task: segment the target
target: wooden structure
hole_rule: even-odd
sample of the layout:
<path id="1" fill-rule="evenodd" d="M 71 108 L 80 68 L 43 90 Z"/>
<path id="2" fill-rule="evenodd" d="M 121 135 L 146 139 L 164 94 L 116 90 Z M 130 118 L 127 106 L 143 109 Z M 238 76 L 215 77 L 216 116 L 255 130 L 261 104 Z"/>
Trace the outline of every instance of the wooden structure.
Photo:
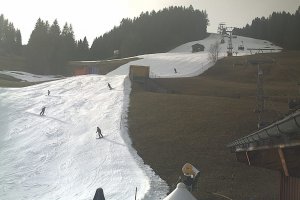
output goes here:
<path id="1" fill-rule="evenodd" d="M 94 61 L 72 61 L 68 63 L 71 71 L 70 74 L 77 76 L 78 75 L 96 74 L 100 74 L 100 69 L 99 71 L 100 66 L 100 62 Z"/>
<path id="2" fill-rule="evenodd" d="M 237 161 L 244 163 L 250 166 L 256 166 L 278 171 L 281 173 L 280 192 L 280 200 L 300 200 L 300 110 L 299 110 L 274 123 L 247 136 L 241 138 L 229 144 L 228 146 L 236 155 Z"/>
<path id="3" fill-rule="evenodd" d="M 130 69 L 129 74 L 130 80 L 139 82 L 146 83 L 149 78 L 149 74 L 150 70 L 149 66 L 142 66 L 134 65 L 130 65 Z"/>
<path id="4" fill-rule="evenodd" d="M 205 47 L 202 45 L 198 43 L 194 44 L 192 46 L 192 51 L 193 53 L 196 52 L 204 51 Z"/>

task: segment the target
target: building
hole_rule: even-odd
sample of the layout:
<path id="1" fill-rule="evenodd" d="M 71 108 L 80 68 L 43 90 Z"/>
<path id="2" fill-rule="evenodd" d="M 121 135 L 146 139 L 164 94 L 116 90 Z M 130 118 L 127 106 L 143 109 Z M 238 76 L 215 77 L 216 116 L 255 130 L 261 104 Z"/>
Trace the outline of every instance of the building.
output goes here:
<path id="1" fill-rule="evenodd" d="M 227 146 L 236 154 L 237 161 L 244 163 L 250 166 L 256 166 L 278 171 L 281 175 L 280 188 L 280 200 L 300 200 L 300 109 L 282 119 L 275 122 L 270 125 L 251 134 L 236 140 Z"/>
<path id="2" fill-rule="evenodd" d="M 68 73 L 71 75 L 76 75 L 74 76 L 80 75 L 95 74 L 99 74 L 101 73 L 100 68 L 101 67 L 100 62 L 94 61 L 73 61 L 69 62 L 69 68 L 70 72 Z"/>
<path id="3" fill-rule="evenodd" d="M 202 45 L 198 43 L 197 43 L 193 45 L 192 46 L 192 51 L 193 53 L 196 52 L 204 51 L 205 47 Z"/>

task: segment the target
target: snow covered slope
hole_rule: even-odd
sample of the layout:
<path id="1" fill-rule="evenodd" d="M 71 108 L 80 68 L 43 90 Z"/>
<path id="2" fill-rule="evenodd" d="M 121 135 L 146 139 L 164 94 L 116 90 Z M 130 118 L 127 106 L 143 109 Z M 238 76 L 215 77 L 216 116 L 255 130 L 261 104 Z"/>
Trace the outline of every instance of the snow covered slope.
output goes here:
<path id="1" fill-rule="evenodd" d="M 0 74 L 3 74 L 11 76 L 17 79 L 18 79 L 29 82 L 41 82 L 46 81 L 57 80 L 62 78 L 64 77 L 50 75 L 44 76 L 46 75 L 38 75 L 25 72 L 17 71 L 1 71 L 0 69 Z"/>
<path id="2" fill-rule="evenodd" d="M 33 200 L 37 199 L 42 200 L 56 199 L 69 200 L 85 200 L 92 199 L 97 187 L 103 187 L 106 199 L 117 200 L 134 199 L 135 188 L 138 187 L 138 199 L 156 199 L 163 198 L 168 190 L 167 184 L 154 174 L 149 167 L 145 166 L 132 147 L 127 134 L 126 121 L 126 111 L 129 103 L 130 81 L 124 76 L 115 76 L 110 77 L 91 75 L 63 79 L 23 88 L 12 89 L 0 88 L 0 124 L 1 128 L 0 141 L 0 199 L 11 200 L 19 199 Z M 98 125 L 102 130 L 104 139 L 96 139 L 96 129 Z M 46 106 L 45 116 L 39 116 L 42 106 Z M 112 86 L 114 90 L 109 90 L 107 86 L 108 81 Z M 46 96 L 48 88 L 51 92 L 50 96 Z"/>
<path id="3" fill-rule="evenodd" d="M 221 36 L 217 34 L 210 34 L 210 36 L 202 40 L 190 42 L 182 45 L 174 49 L 167 53 L 151 54 L 143 55 L 137 57 L 144 58 L 139 60 L 133 61 L 123 65 L 107 75 L 123 75 L 128 74 L 130 65 L 139 65 L 150 66 L 150 78 L 167 78 L 186 77 L 190 77 L 199 75 L 215 64 L 210 61 L 208 52 L 210 45 L 216 42 L 221 40 Z M 236 52 L 238 56 L 244 55 L 248 55 L 251 53 L 248 48 L 270 48 L 278 49 L 279 52 L 281 48 L 273 45 L 273 44 L 267 41 L 238 36 L 232 39 L 233 47 L 233 51 Z M 220 44 L 220 48 L 219 58 L 224 58 L 227 54 L 228 38 L 225 38 L 225 44 Z M 203 52 L 192 53 L 192 45 L 197 43 L 201 44 L 205 46 L 205 48 Z M 238 50 L 238 46 L 242 43 L 242 40 L 246 50 L 242 51 Z M 173 72 L 176 67 L 177 73 Z"/>

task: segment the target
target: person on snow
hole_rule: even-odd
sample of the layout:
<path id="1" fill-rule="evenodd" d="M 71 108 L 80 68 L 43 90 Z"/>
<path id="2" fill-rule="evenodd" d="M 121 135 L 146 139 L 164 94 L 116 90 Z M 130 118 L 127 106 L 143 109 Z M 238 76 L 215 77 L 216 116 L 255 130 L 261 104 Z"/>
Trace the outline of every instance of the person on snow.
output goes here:
<path id="1" fill-rule="evenodd" d="M 98 133 L 99 137 L 99 138 L 103 138 L 103 136 L 101 132 L 101 130 L 98 126 L 97 129 L 96 133 Z"/>
<path id="2" fill-rule="evenodd" d="M 174 73 L 177 73 L 177 69 L 175 67 L 174 69 Z"/>
<path id="3" fill-rule="evenodd" d="M 46 107 L 44 106 L 41 111 L 40 114 L 40 116 L 44 115 L 44 114 Z"/>
<path id="4" fill-rule="evenodd" d="M 104 193 L 102 188 L 98 188 L 96 191 L 95 195 L 94 196 L 93 200 L 105 200 Z"/>
<path id="5" fill-rule="evenodd" d="M 111 91 L 113 89 L 110 84 L 109 82 L 108 85 L 108 86 Z"/>
<path id="6" fill-rule="evenodd" d="M 48 97 L 50 94 L 50 90 L 48 90 Z"/>

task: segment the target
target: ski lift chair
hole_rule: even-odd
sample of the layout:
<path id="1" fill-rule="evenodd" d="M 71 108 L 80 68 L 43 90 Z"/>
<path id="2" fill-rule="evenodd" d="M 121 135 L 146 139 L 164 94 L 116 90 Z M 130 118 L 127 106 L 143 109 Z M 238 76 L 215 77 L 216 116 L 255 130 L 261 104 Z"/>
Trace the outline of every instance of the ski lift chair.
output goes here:
<path id="1" fill-rule="evenodd" d="M 243 45 L 239 45 L 238 48 L 238 50 L 240 50 L 244 51 L 244 46 Z"/>

